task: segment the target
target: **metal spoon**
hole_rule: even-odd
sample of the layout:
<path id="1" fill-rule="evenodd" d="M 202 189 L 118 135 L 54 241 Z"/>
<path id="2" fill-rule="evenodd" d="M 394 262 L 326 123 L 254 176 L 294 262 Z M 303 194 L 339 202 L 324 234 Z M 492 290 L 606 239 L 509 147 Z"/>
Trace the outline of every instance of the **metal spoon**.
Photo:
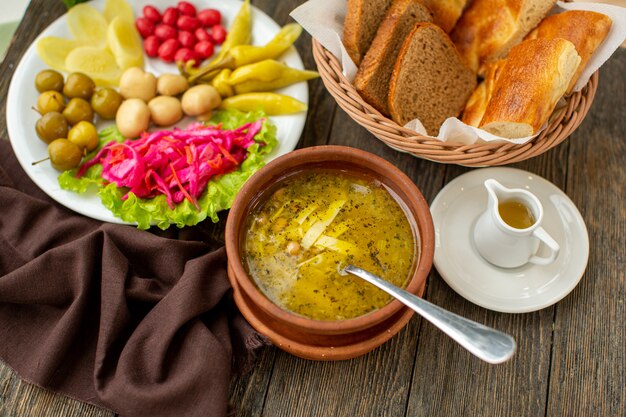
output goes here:
<path id="1" fill-rule="evenodd" d="M 402 289 L 365 270 L 349 264 L 343 271 L 359 277 L 381 289 L 394 297 L 429 321 L 477 357 L 489 363 L 495 364 L 504 362 L 512 357 L 516 349 L 516 342 L 511 336 L 458 315 L 437 306 Z"/>

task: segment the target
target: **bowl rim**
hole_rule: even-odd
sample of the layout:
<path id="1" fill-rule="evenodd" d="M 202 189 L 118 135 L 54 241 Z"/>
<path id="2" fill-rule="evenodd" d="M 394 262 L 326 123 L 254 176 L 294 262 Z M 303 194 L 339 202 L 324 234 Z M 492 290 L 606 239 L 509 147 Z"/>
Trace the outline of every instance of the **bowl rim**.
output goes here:
<path id="1" fill-rule="evenodd" d="M 358 167 L 378 178 L 393 189 L 414 218 L 420 245 L 419 259 L 413 274 L 406 287 L 409 292 L 416 293 L 423 286 L 431 270 L 434 254 L 434 228 L 429 207 L 419 189 L 408 176 L 388 161 L 374 154 L 353 147 L 330 145 L 324 145 L 300 149 L 279 157 L 257 171 L 242 187 L 234 200 L 227 219 L 225 231 L 225 243 L 228 261 L 234 276 L 229 276 L 249 298 L 270 315 L 278 320 L 306 331 L 323 334 L 342 333 L 358 331 L 376 324 L 398 312 L 404 305 L 395 299 L 379 309 L 354 318 L 334 321 L 317 320 L 298 315 L 278 306 L 259 290 L 244 268 L 240 252 L 240 234 L 244 227 L 247 214 L 250 206 L 261 193 L 286 175 L 317 163 L 344 163 Z M 398 189 L 403 189 L 403 194 L 398 193 Z"/>

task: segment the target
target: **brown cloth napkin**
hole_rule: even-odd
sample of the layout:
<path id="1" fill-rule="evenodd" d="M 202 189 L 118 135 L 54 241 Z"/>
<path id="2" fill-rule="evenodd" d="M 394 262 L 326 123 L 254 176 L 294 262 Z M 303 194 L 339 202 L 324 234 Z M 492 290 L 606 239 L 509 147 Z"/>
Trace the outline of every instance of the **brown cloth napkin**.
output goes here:
<path id="1" fill-rule="evenodd" d="M 226 416 L 229 385 L 233 368 L 241 369 L 250 363 L 255 349 L 267 342 L 245 322 L 234 306 L 227 276 L 225 251 L 214 242 L 206 242 L 206 231 L 199 227 L 169 232 L 171 239 L 128 226 L 105 224 L 76 214 L 54 203 L 27 177 L 15 158 L 8 142 L 0 140 L 0 357 L 24 379 L 35 384 L 112 410 L 126 417 L 145 416 Z"/>

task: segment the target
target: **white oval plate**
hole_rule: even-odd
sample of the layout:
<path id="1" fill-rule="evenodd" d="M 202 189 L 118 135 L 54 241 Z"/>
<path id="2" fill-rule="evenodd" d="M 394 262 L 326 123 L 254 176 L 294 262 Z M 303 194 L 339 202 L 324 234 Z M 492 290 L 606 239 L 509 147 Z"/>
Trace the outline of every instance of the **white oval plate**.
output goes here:
<path id="1" fill-rule="evenodd" d="M 434 265 L 447 284 L 464 298 L 480 306 L 499 312 L 520 313 L 535 311 L 556 303 L 572 291 L 582 277 L 586 268 L 589 251 L 588 235 L 584 221 L 573 202 L 557 187 L 548 181 L 532 173 L 512 168 L 485 168 L 471 171 L 453 180 L 442 189 L 430 206 L 435 228 L 435 250 Z M 518 268 L 507 269 L 494 266 L 482 258 L 475 248 L 471 232 L 478 217 L 486 208 L 488 195 L 483 182 L 489 178 L 495 178 L 506 187 L 527 189 L 538 197 L 544 208 L 543 228 L 561 245 L 561 250 L 555 262 L 546 266 L 527 264 Z"/>
<path id="2" fill-rule="evenodd" d="M 66 24 L 66 15 L 63 15 L 42 32 L 37 39 L 27 50 L 14 73 L 8 93 L 7 108 L 7 124 L 11 145 L 21 165 L 31 179 L 54 200 L 74 211 L 95 219 L 113 223 L 128 224 L 115 216 L 102 205 L 96 191 L 92 189 L 83 194 L 62 190 L 56 181 L 59 174 L 48 162 L 32 166 L 32 162 L 47 157 L 47 145 L 38 138 L 35 131 L 35 124 L 40 115 L 30 108 L 35 106 L 39 94 L 34 85 L 35 76 L 40 71 L 47 68 L 36 52 L 35 45 L 39 37 L 54 36 L 72 39 Z M 270 117 L 276 126 L 279 145 L 268 157 L 268 161 L 295 149 L 303 130 L 307 114 L 303 112 L 295 115 Z M 252 36 L 254 45 L 264 45 L 281 29 L 271 18 L 261 11 L 253 7 L 253 21 Z M 240 0 L 197 0 L 192 2 L 198 10 L 206 8 L 216 8 L 223 14 L 223 26 L 228 28 L 242 5 Z M 152 59 L 145 56 L 145 69 L 158 75 L 166 72 L 179 73 L 174 64 L 167 64 L 157 59 Z M 127 1 L 132 5 L 136 17 L 141 15 L 143 6 L 151 4 L 162 10 L 176 4 L 175 0 L 149 0 Z M 308 104 L 308 87 L 305 81 L 277 91 L 288 95 Z M 293 47 L 279 59 L 293 68 L 304 69 L 302 59 Z M 87 3 L 102 12 L 105 0 L 94 0 Z M 104 127 L 107 123 L 99 123 L 98 128 Z"/>

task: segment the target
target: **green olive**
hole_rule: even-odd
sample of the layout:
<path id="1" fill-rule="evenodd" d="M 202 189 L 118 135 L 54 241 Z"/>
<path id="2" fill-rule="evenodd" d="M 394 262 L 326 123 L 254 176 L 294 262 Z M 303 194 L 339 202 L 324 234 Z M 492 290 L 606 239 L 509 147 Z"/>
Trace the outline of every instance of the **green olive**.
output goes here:
<path id="1" fill-rule="evenodd" d="M 65 99 L 62 94 L 57 91 L 47 91 L 42 93 L 39 97 L 37 101 L 37 109 L 41 115 L 54 111 L 59 112 L 63 112 L 65 105 Z"/>
<path id="2" fill-rule="evenodd" d="M 87 100 L 89 100 L 93 94 L 95 89 L 95 83 L 90 77 L 82 73 L 76 72 L 68 75 L 67 79 L 63 88 L 63 94 L 69 98 L 81 98 Z"/>
<path id="3" fill-rule="evenodd" d="M 49 69 L 43 70 L 36 75 L 35 82 L 35 86 L 37 90 L 41 93 L 48 91 L 55 91 L 62 92 L 64 85 L 64 80 L 62 74 L 54 70 Z"/>
<path id="4" fill-rule="evenodd" d="M 123 100 L 122 96 L 115 90 L 107 87 L 98 89 L 91 98 L 91 105 L 93 109 L 102 119 L 111 120 L 115 118 L 117 111 Z"/>
<path id="5" fill-rule="evenodd" d="M 59 112 L 54 111 L 44 114 L 36 123 L 36 130 L 37 134 L 41 140 L 48 144 L 54 140 L 60 138 L 66 138 L 68 134 L 68 124 L 66 118 Z"/>
<path id="6" fill-rule="evenodd" d="M 90 105 L 85 99 L 79 98 L 72 98 L 67 105 L 63 113 L 63 114 L 72 126 L 77 124 L 82 121 L 92 122 L 93 118 L 93 110 Z"/>
<path id="7" fill-rule="evenodd" d="M 99 143 L 99 139 L 97 131 L 95 127 L 92 123 L 85 121 L 81 121 L 70 129 L 67 139 L 76 145 L 81 149 L 84 149 L 89 152 L 95 149 Z"/>
<path id="8" fill-rule="evenodd" d="M 60 171 L 64 171 L 75 168 L 80 164 L 82 157 L 82 150 L 75 144 L 66 139 L 62 138 L 55 140 L 48 145 L 48 151 L 51 163 L 54 168 Z"/>

